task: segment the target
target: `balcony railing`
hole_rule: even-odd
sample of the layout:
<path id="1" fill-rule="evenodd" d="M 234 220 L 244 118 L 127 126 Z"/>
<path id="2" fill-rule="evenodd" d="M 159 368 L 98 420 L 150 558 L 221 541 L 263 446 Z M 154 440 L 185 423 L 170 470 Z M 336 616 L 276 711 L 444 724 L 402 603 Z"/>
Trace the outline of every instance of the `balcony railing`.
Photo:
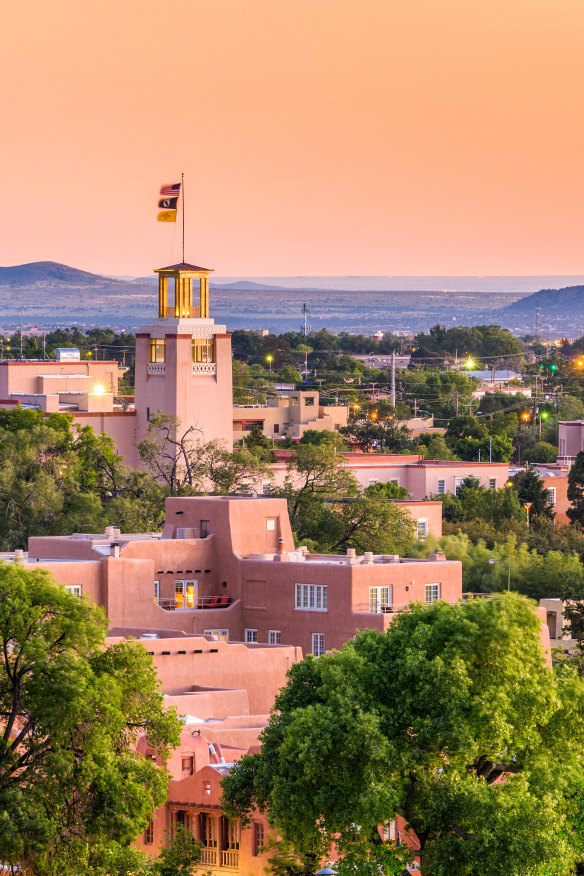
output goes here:
<path id="1" fill-rule="evenodd" d="M 239 850 L 223 850 L 221 853 L 221 866 L 226 868 L 239 869 Z"/>
<path id="2" fill-rule="evenodd" d="M 200 864 L 213 865 L 217 866 L 218 853 L 216 848 L 204 847 L 201 850 Z"/>
<path id="3" fill-rule="evenodd" d="M 216 374 L 216 363 L 192 363 L 192 375 L 207 374 L 212 375 Z"/>
<path id="4" fill-rule="evenodd" d="M 233 603 L 234 597 L 229 595 L 215 595 L 208 597 L 199 597 L 191 604 L 189 604 L 189 597 L 185 596 L 174 598 L 163 598 L 159 599 L 158 604 L 161 608 L 167 611 L 181 611 L 194 610 L 221 609 L 229 607 Z"/>
<path id="5" fill-rule="evenodd" d="M 165 375 L 165 363 L 149 362 L 147 366 L 147 371 L 148 375 Z"/>

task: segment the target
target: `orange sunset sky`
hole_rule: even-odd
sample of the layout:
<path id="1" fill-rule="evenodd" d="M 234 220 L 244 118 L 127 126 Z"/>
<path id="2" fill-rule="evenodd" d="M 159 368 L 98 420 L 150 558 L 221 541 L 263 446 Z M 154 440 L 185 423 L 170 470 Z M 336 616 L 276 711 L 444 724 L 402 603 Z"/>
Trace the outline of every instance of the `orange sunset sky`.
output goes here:
<path id="1" fill-rule="evenodd" d="M 158 186 L 186 177 L 187 259 L 214 268 L 219 275 L 412 274 L 491 274 L 584 273 L 584 50 L 584 3 L 580 0 L 205 0 L 28 0 L 4 6 L 2 25 L 2 137 L 0 265 L 50 259 L 95 272 L 140 275 L 180 257 L 180 227 L 155 222 Z"/>

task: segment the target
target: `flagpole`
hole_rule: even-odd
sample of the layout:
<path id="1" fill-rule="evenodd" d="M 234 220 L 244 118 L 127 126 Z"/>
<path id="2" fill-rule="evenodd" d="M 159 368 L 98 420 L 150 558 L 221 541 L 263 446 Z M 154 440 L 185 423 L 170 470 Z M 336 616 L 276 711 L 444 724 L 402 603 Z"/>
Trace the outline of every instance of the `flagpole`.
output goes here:
<path id="1" fill-rule="evenodd" d="M 182 261 L 184 264 L 185 258 L 184 246 L 185 238 L 185 208 L 184 185 L 184 171 L 181 175 L 181 186 L 183 202 L 182 219 Z"/>

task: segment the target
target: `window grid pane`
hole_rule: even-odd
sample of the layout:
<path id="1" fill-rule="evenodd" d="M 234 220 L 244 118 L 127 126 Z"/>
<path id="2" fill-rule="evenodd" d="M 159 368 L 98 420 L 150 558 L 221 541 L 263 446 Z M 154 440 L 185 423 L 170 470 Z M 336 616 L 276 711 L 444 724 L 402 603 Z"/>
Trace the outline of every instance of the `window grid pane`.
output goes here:
<path id="1" fill-rule="evenodd" d="M 295 607 L 317 611 L 326 611 L 328 606 L 328 585 L 321 585 L 295 584 Z"/>

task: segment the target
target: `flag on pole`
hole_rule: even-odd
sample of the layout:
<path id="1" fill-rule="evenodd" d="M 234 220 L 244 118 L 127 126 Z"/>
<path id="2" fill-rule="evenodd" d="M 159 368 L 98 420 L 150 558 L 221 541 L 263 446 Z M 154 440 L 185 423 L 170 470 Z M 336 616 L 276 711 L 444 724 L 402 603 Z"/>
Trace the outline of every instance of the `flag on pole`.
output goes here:
<path id="1" fill-rule="evenodd" d="M 158 214 L 157 219 L 160 222 L 176 222 L 177 212 L 176 210 L 166 210 Z"/>
<path id="2" fill-rule="evenodd" d="M 175 210 L 177 209 L 178 197 L 173 198 L 166 198 L 159 200 L 158 205 L 160 209 L 166 210 L 170 209 Z"/>
<path id="3" fill-rule="evenodd" d="M 181 183 L 177 183 L 173 184 L 169 184 L 161 186 L 160 191 L 160 196 L 178 196 L 180 192 Z"/>

